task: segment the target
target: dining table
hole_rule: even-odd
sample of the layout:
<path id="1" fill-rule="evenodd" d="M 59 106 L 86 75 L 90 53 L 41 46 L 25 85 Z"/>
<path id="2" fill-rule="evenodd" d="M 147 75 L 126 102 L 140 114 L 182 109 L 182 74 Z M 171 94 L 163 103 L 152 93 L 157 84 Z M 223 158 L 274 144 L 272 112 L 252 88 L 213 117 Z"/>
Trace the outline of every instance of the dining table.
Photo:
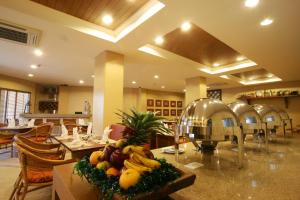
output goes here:
<path id="1" fill-rule="evenodd" d="M 8 132 L 13 134 L 24 133 L 28 131 L 29 131 L 35 127 L 27 126 L 15 126 L 11 127 L 5 126 L 7 127 L 0 127 L 0 132 Z"/>
<path id="2" fill-rule="evenodd" d="M 80 141 L 74 142 L 73 136 L 72 135 L 64 136 L 53 136 L 54 139 L 61 144 L 69 151 L 71 152 L 72 159 L 78 160 L 82 158 L 87 155 L 89 155 L 94 151 L 99 150 L 104 148 L 106 144 L 112 144 L 116 142 L 117 141 L 109 139 L 105 141 L 100 139 L 95 138 L 86 134 L 79 134 L 80 138 Z"/>

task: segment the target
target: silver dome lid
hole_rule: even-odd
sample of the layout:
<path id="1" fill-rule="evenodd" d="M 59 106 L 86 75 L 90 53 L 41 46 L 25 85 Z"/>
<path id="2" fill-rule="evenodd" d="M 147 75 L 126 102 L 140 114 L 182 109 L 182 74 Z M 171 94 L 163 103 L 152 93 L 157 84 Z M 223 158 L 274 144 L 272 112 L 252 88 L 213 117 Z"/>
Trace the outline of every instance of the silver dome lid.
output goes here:
<path id="1" fill-rule="evenodd" d="M 228 107 L 239 117 L 245 114 L 245 113 L 249 113 L 251 112 L 256 114 L 259 118 L 260 120 L 260 116 L 259 114 L 254 107 L 250 105 L 243 101 L 238 101 L 228 104 Z"/>

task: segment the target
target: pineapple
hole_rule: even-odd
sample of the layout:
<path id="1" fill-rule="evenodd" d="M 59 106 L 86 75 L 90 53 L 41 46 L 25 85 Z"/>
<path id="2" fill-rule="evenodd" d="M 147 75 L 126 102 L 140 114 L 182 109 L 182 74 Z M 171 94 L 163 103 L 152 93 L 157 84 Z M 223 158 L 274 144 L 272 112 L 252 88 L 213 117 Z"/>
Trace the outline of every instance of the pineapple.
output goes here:
<path id="1" fill-rule="evenodd" d="M 151 134 L 163 133 L 164 132 L 170 133 L 170 129 L 164 127 L 164 123 L 163 125 L 162 121 L 164 118 L 156 116 L 155 113 L 151 112 L 142 113 L 134 110 L 131 110 L 131 114 L 126 113 L 122 111 L 116 114 L 119 115 L 122 120 L 121 124 L 125 126 L 126 127 L 124 131 L 123 132 L 123 136 L 125 140 L 126 138 L 126 145 L 142 145 L 148 143 L 150 138 Z"/>

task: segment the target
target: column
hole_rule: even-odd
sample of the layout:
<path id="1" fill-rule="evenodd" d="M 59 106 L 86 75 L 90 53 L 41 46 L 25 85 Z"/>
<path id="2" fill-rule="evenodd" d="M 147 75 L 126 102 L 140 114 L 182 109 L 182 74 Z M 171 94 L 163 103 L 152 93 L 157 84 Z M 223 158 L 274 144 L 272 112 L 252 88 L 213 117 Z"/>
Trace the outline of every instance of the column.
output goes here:
<path id="1" fill-rule="evenodd" d="M 104 51 L 95 58 L 95 68 L 94 72 L 95 78 L 94 77 L 93 100 L 93 130 L 96 135 L 101 136 L 105 127 L 115 123 L 122 122 L 119 118 L 115 113 L 123 109 L 123 89 L 124 67 L 124 56 L 120 54 L 114 52 L 108 51 Z"/>
<path id="2" fill-rule="evenodd" d="M 185 90 L 186 88 L 185 95 L 185 104 L 187 105 L 194 100 L 201 98 L 205 98 L 207 97 L 207 93 L 206 78 L 204 77 L 194 77 L 192 78 L 187 78 L 185 81 Z"/>

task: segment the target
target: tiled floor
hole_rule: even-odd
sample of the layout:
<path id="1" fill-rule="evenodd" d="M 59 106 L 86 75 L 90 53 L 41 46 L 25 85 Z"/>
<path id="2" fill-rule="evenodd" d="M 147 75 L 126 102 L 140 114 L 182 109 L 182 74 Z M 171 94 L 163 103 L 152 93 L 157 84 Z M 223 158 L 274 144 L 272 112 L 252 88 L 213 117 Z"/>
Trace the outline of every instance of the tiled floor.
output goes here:
<path id="1" fill-rule="evenodd" d="M 182 190 L 171 196 L 173 199 L 218 200 L 224 200 L 228 199 L 233 200 L 247 200 L 251 199 L 264 200 L 300 200 L 300 136 L 298 135 L 291 138 L 280 138 L 275 141 L 270 143 L 269 153 L 266 153 L 263 147 L 249 140 L 245 143 L 245 165 L 243 169 L 238 169 L 236 163 L 236 153 L 233 146 L 229 143 L 220 143 L 218 146 L 218 151 L 213 155 L 204 156 L 197 152 L 186 153 L 182 155 L 180 162 L 188 162 L 195 160 L 204 164 L 204 166 L 196 170 L 197 177 L 195 186 Z M 16 158 L 11 159 L 1 153 L 0 158 L 0 200 L 8 199 L 13 184 L 19 172 L 18 161 Z M 51 200 L 51 188 L 46 188 L 42 190 L 33 192 L 28 195 L 26 199 L 35 200 Z M 165 154 L 160 155 L 165 157 Z"/>

